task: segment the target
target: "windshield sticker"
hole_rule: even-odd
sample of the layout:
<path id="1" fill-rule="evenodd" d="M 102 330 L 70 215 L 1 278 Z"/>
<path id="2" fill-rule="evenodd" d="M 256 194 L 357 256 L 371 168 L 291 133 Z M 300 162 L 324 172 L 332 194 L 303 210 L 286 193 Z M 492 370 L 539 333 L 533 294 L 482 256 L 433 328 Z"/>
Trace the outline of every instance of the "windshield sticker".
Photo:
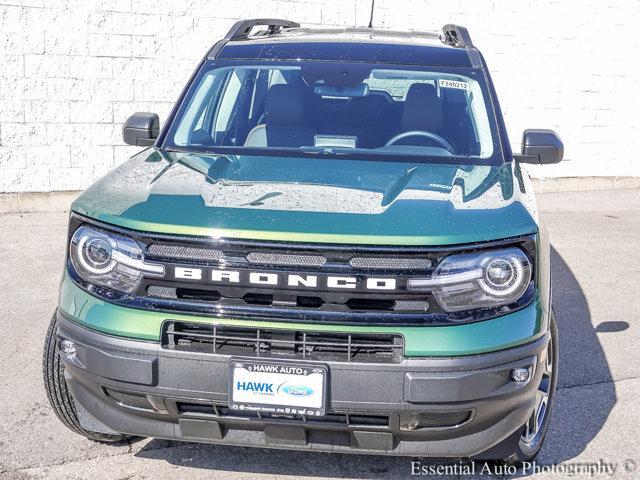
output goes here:
<path id="1" fill-rule="evenodd" d="M 443 79 L 439 79 L 438 83 L 440 88 L 452 88 L 466 90 L 468 89 L 468 85 L 466 82 L 460 81 L 449 80 Z"/>

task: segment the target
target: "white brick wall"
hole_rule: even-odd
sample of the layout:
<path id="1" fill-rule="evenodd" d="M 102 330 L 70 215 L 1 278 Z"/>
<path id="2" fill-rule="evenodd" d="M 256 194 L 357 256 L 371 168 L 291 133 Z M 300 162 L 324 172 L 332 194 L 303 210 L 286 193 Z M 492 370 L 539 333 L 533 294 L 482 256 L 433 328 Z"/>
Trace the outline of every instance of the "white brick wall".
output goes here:
<path id="1" fill-rule="evenodd" d="M 82 189 L 137 149 L 123 146 L 120 131 L 123 122 L 133 111 L 156 111 L 163 120 L 190 73 L 204 53 L 238 18 L 263 17 L 286 17 L 308 25 L 367 25 L 370 0 L 0 0 L 0 192 L 52 191 Z M 566 163 L 533 169 L 536 176 L 640 176 L 640 74 L 638 64 L 640 12 L 639 0 L 430 0 L 376 0 L 375 26 L 399 29 L 436 30 L 449 21 L 467 26 L 489 63 L 502 104 L 512 143 L 517 151 L 524 127 L 556 128 L 566 143 Z"/>

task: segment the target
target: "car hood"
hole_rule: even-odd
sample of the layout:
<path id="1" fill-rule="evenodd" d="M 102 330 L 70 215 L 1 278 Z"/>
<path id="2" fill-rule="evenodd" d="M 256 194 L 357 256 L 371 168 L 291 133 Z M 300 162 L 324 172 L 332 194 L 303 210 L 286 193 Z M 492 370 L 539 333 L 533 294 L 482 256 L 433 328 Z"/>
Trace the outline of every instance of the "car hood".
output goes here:
<path id="1" fill-rule="evenodd" d="M 443 245 L 499 239 L 537 232 L 537 214 L 530 187 L 511 163 L 498 166 L 476 166 L 439 163 L 419 163 L 298 157 L 262 156 L 223 156 L 211 154 L 170 152 L 148 149 L 136 155 L 87 189 L 72 205 L 72 211 L 107 223 L 143 231 L 173 234 L 203 235 L 208 237 L 335 243 L 394 245 Z"/>

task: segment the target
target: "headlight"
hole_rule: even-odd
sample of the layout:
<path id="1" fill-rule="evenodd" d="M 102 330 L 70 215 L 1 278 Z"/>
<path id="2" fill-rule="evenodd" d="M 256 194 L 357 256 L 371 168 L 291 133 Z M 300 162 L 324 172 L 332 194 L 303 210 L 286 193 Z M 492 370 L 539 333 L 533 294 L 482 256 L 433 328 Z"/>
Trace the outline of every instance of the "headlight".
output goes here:
<path id="1" fill-rule="evenodd" d="M 532 280 L 532 269 L 530 260 L 522 250 L 516 247 L 484 252 L 451 255 L 442 260 L 430 278 L 408 280 L 407 288 L 411 291 L 431 291 L 444 312 L 456 312 L 480 308 L 500 307 L 514 302 L 523 295 Z"/>
<path id="2" fill-rule="evenodd" d="M 70 257 L 72 265 L 80 277 L 90 284 L 102 286 L 125 293 L 131 293 L 135 291 L 144 275 L 161 276 L 165 273 L 162 265 L 146 263 L 143 257 L 143 252 L 135 241 L 127 237 L 91 227 L 81 226 L 73 235 L 70 246 Z"/>

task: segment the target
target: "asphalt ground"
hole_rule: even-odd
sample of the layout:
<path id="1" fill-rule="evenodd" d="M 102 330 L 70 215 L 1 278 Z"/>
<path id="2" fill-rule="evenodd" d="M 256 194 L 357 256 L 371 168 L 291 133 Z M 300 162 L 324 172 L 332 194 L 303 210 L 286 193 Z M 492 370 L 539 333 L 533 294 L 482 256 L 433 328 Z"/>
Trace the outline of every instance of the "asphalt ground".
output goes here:
<path id="1" fill-rule="evenodd" d="M 171 479 L 396 478 L 411 478 L 414 471 L 448 467 L 444 475 L 425 475 L 421 478 L 473 478 L 484 476 L 491 465 L 465 463 L 457 466 L 446 460 L 422 461 L 410 458 L 293 452 L 205 445 L 147 439 L 113 446 L 94 443 L 67 431 L 50 409 L 42 386 L 41 357 L 43 340 L 56 299 L 63 263 L 67 214 L 61 213 L 0 215 L 0 460 L 0 479 L 52 478 L 105 479 Z M 554 302 L 560 330 L 560 376 L 555 408 L 545 444 L 535 466 L 504 473 L 508 476 L 538 478 L 640 478 L 640 321 L 637 313 L 640 307 L 640 190 L 540 194 L 541 214 L 550 233 L 553 249 Z"/>

